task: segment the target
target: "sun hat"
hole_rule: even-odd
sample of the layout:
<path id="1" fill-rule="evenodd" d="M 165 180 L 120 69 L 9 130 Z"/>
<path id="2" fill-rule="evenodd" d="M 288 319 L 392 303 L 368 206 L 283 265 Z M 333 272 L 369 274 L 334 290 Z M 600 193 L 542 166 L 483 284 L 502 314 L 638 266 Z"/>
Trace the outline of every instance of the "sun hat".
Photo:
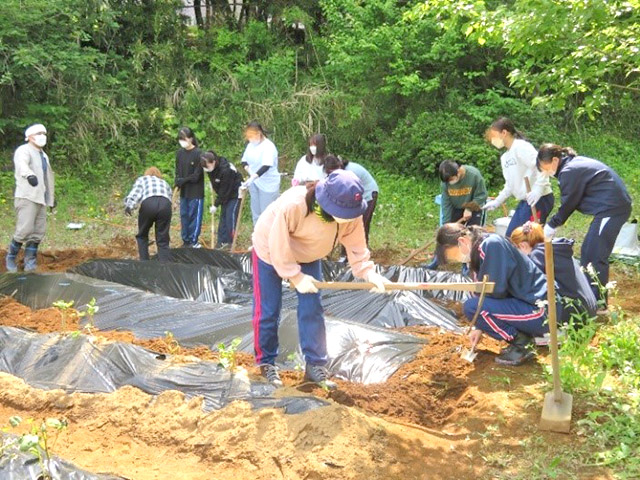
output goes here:
<path id="1" fill-rule="evenodd" d="M 362 215 L 365 211 L 367 207 L 367 202 L 363 199 L 364 189 L 359 179 L 353 172 L 342 170 L 336 170 L 327 177 L 319 182 L 316 187 L 316 199 L 321 208 L 329 214 L 334 217 L 345 219 L 354 219 Z"/>
<path id="2" fill-rule="evenodd" d="M 28 141 L 28 137 L 35 134 L 40 133 L 45 133 L 46 135 L 47 131 L 43 124 L 33 124 L 26 129 L 24 134 L 25 136 L 25 141 Z"/>

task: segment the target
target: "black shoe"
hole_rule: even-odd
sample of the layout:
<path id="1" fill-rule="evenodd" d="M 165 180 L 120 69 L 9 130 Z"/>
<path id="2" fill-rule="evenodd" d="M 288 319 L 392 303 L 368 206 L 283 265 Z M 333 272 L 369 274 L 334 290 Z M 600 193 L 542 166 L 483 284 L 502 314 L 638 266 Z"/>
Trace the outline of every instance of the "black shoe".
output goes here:
<path id="1" fill-rule="evenodd" d="M 183 243 L 180 248 L 189 248 L 192 246 L 188 243 L 184 242 Z"/>
<path id="2" fill-rule="evenodd" d="M 337 384 L 334 382 L 328 379 L 329 375 L 328 371 L 324 366 L 316 365 L 311 365 L 307 363 L 305 370 L 304 381 L 308 382 L 312 382 L 317 384 L 321 387 L 328 390 L 333 390 L 337 389 Z"/>
<path id="3" fill-rule="evenodd" d="M 269 383 L 277 387 L 282 387 L 283 383 L 279 375 L 277 367 L 269 364 L 265 364 L 260 366 L 261 375 L 267 379 Z"/>
<path id="4" fill-rule="evenodd" d="M 496 357 L 495 362 L 502 365 L 518 366 L 535 357 L 535 353 L 534 349 L 535 343 L 532 338 L 520 332 L 512 341 L 509 346 L 502 350 L 500 354 Z"/>

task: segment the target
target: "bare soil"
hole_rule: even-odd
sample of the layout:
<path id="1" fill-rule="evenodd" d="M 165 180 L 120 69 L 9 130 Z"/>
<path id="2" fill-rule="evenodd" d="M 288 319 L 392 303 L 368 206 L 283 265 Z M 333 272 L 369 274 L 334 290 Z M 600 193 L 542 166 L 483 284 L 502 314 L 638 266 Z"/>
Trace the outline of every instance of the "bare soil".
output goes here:
<path id="1" fill-rule="evenodd" d="M 222 410 L 205 414 L 199 399 L 185 400 L 182 394 L 169 391 L 155 398 L 129 386 L 110 394 L 88 394 L 38 390 L 25 385 L 22 380 L 0 372 L 0 425 L 16 414 L 24 418 L 67 417 L 70 421 L 69 429 L 63 432 L 54 449 L 55 453 L 93 472 L 112 472 L 135 480 L 168 479 L 309 479 L 478 479 L 517 476 L 523 479 L 523 467 L 529 465 L 527 442 L 538 437 L 550 455 L 586 441 L 582 436 L 540 433 L 537 429 L 545 382 L 538 362 L 515 368 L 498 367 L 493 360 L 501 345 L 484 338 L 474 364 L 460 359 L 459 348 L 467 343 L 463 337 L 421 327 L 403 329 L 426 338 L 428 342 L 413 362 L 406 364 L 384 384 L 362 385 L 338 380 L 339 390 L 331 392 L 303 383 L 301 372 L 283 371 L 283 395 L 315 395 L 326 399 L 331 406 L 298 415 L 287 415 L 275 410 L 252 411 L 246 403 L 237 402 Z M 8 297 L 0 300 L 0 324 L 27 328 L 43 333 L 79 330 L 78 319 L 71 315 L 63 330 L 60 312 L 53 308 L 33 311 Z M 43 253 L 43 268 L 50 271 L 62 270 L 92 258 L 119 258 L 136 255 L 127 239 L 123 244 L 96 248 Z M 205 347 L 177 348 L 166 339 L 139 340 L 129 332 L 92 332 L 106 341 L 122 341 L 140 345 L 160 353 L 177 354 L 173 361 L 217 360 L 217 354 Z M 238 354 L 238 361 L 250 377 L 259 376 L 250 355 Z M 575 478 L 611 479 L 604 470 L 584 470 Z M 589 407 L 575 403 L 573 417 L 577 420 Z M 547 361 L 543 350 L 539 361 Z"/>

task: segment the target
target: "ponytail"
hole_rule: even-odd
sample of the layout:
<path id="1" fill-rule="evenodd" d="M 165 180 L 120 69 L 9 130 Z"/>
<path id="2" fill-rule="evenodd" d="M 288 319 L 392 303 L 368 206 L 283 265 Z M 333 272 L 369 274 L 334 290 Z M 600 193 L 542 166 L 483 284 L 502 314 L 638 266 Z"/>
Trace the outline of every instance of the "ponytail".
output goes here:
<path id="1" fill-rule="evenodd" d="M 513 137 L 518 139 L 527 140 L 525 136 L 521 131 L 517 130 L 512 120 L 506 117 L 500 117 L 492 123 L 490 129 L 495 130 L 500 132 L 504 130 L 510 133 Z"/>
<path id="2" fill-rule="evenodd" d="M 573 148 L 569 147 L 562 147 L 558 145 L 550 143 L 546 143 L 541 145 L 539 149 L 536 161 L 536 165 L 539 171 L 541 164 L 548 164 L 552 162 L 554 158 L 562 159 L 566 157 L 573 157 L 578 156 L 576 152 Z"/>
<path id="3" fill-rule="evenodd" d="M 471 269 L 477 272 L 479 268 L 479 255 L 478 248 L 480 244 L 487 236 L 487 232 L 482 227 L 476 226 L 464 226 L 459 223 L 447 223 L 438 230 L 436 237 L 436 254 L 440 262 L 446 264 L 445 250 L 450 247 L 454 247 L 458 245 L 458 239 L 464 236 L 470 236 L 472 245 L 471 262 Z"/>

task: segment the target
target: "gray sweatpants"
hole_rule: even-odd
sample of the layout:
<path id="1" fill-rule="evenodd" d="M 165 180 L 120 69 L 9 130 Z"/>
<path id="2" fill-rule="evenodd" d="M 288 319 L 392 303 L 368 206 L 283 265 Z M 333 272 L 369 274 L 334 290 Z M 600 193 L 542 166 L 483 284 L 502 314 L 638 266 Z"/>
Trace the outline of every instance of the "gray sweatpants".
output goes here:
<path id="1" fill-rule="evenodd" d="M 46 206 L 23 198 L 15 198 L 16 228 L 13 239 L 19 243 L 40 243 L 45 235 L 46 227 Z"/>
<path id="2" fill-rule="evenodd" d="M 269 192 L 265 192 L 257 187 L 252 183 L 249 187 L 251 209 L 252 213 L 252 219 L 254 224 L 256 223 L 261 213 L 274 201 L 279 197 L 279 191 Z"/>

